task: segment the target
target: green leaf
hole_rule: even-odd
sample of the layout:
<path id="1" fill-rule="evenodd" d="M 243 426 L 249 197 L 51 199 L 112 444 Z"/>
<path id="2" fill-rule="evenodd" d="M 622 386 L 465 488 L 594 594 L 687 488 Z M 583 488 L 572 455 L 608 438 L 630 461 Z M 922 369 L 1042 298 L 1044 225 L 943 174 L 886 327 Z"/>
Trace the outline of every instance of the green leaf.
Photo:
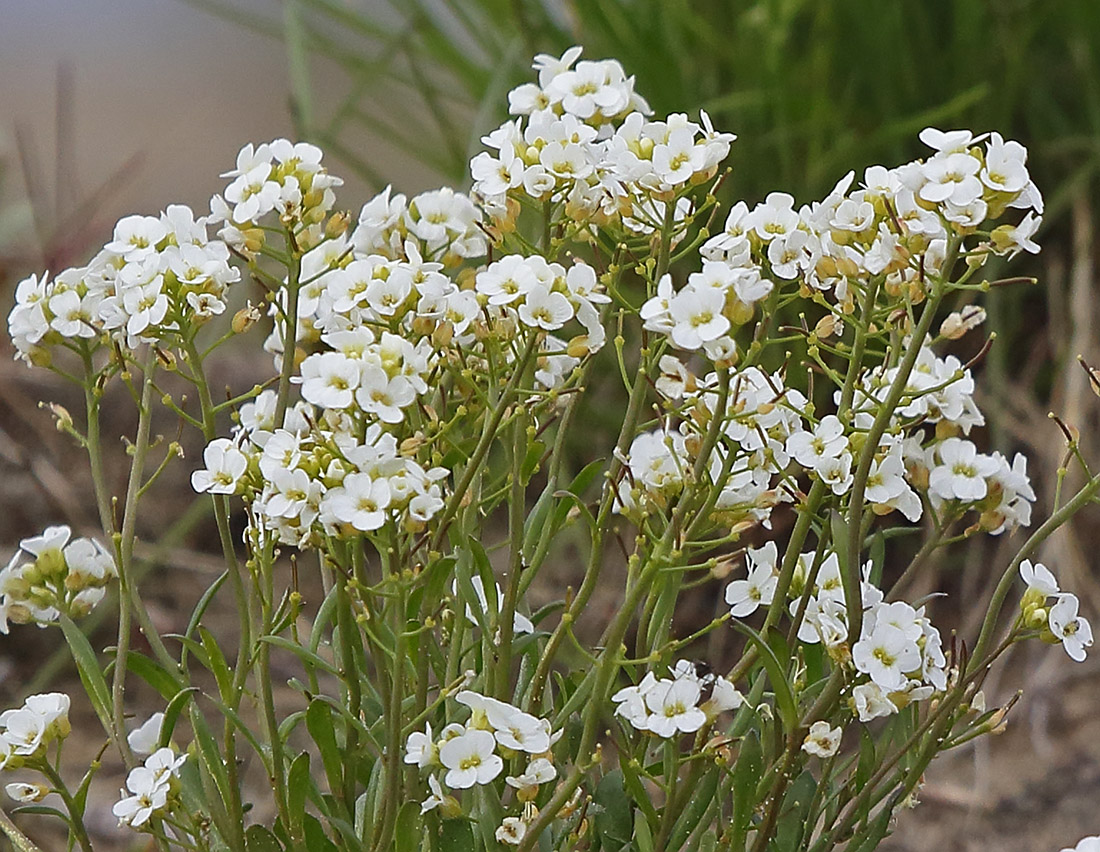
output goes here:
<path id="1" fill-rule="evenodd" d="M 296 837 L 301 836 L 305 813 L 305 801 L 311 785 L 310 768 L 310 756 L 308 752 L 303 751 L 292 762 L 287 778 L 287 785 L 288 811 L 291 835 Z M 276 771 L 280 771 L 280 767 L 276 767 Z"/>
<path id="2" fill-rule="evenodd" d="M 885 560 L 885 538 L 881 530 L 875 533 L 869 549 L 869 553 L 872 564 L 869 580 L 870 583 L 877 587 L 881 587 L 882 577 Z"/>
<path id="3" fill-rule="evenodd" d="M 439 849 L 448 852 L 474 852 L 475 848 L 474 832 L 470 823 L 464 820 L 444 820 L 442 824 Z"/>
<path id="4" fill-rule="evenodd" d="M 169 700 L 179 692 L 184 685 L 179 679 L 154 660 L 140 653 L 131 651 L 127 654 L 126 661 L 127 669 L 139 677 L 159 693 L 165 700 Z"/>
<path id="5" fill-rule="evenodd" d="M 816 781 L 807 770 L 801 774 L 788 788 L 776 826 L 774 846 L 776 852 L 796 852 L 808 827 L 807 822 L 809 811 L 817 786 Z"/>
<path id="6" fill-rule="evenodd" d="M 696 830 L 713 800 L 718 785 L 719 767 L 711 765 L 701 779 L 696 780 L 688 800 L 676 822 L 667 849 L 679 849 L 691 833 Z"/>
<path id="7" fill-rule="evenodd" d="M 199 634 L 209 662 L 209 667 L 215 678 L 223 702 L 231 704 L 233 698 L 232 694 L 233 690 L 232 684 L 233 678 L 226 660 L 215 637 L 207 628 L 199 626 Z"/>
<path id="8" fill-rule="evenodd" d="M 306 712 L 306 727 L 311 737 L 318 748 L 330 790 L 335 795 L 339 795 L 343 788 L 343 767 L 346 756 L 341 753 L 337 745 L 331 710 L 324 702 L 314 699 L 310 704 Z"/>
<path id="9" fill-rule="evenodd" d="M 883 807 L 872 823 L 861 833 L 857 832 L 846 848 L 846 852 L 873 852 L 887 835 L 893 810 L 889 807 Z"/>
<path id="10" fill-rule="evenodd" d="M 624 788 L 623 775 L 620 770 L 614 770 L 603 777 L 597 786 L 594 798 L 594 827 L 604 849 L 618 849 L 631 840 L 633 828 L 631 801 Z"/>
<path id="11" fill-rule="evenodd" d="M 854 792 L 859 793 L 871 778 L 876 768 L 876 749 L 874 741 L 866 727 L 860 725 L 860 750 L 854 778 Z"/>
<path id="12" fill-rule="evenodd" d="M 526 486 L 538 468 L 540 460 L 545 452 L 546 446 L 544 442 L 540 441 L 532 441 L 529 445 L 520 469 L 521 475 L 521 483 Z"/>
<path id="13" fill-rule="evenodd" d="M 654 842 L 648 821 L 645 816 L 641 811 L 636 811 L 634 821 L 634 839 L 638 852 L 654 852 Z"/>
<path id="14" fill-rule="evenodd" d="M 167 704 L 158 739 L 158 748 L 168 747 L 179 716 L 192 694 L 199 691 L 197 687 L 188 687 L 179 691 Z"/>
<path id="15" fill-rule="evenodd" d="M 401 808 L 398 814 L 395 831 L 395 852 L 421 852 L 421 836 L 422 832 L 420 806 L 416 801 L 407 801 Z"/>
<path id="16" fill-rule="evenodd" d="M 245 832 L 245 852 L 283 852 L 283 846 L 271 831 L 265 827 L 257 824 L 250 826 Z"/>
<path id="17" fill-rule="evenodd" d="M 85 634 L 65 614 L 61 614 L 58 619 L 65 638 L 73 655 L 81 681 L 96 713 L 106 732 L 113 731 L 111 691 L 107 684 L 95 653 Z M 125 731 L 118 731 L 119 736 L 125 736 Z"/>
<path id="18" fill-rule="evenodd" d="M 755 731 L 750 731 L 742 740 L 738 758 L 734 767 L 733 778 L 733 809 L 731 829 L 732 839 L 729 849 L 743 849 L 756 803 L 755 798 L 756 788 L 761 776 L 763 761 L 761 745 Z"/>
<path id="19" fill-rule="evenodd" d="M 223 803 L 230 801 L 230 786 L 224 760 L 218 748 L 217 743 L 205 719 L 196 704 L 191 702 L 189 715 L 199 758 L 200 773 L 203 778 L 203 787 L 207 788 L 212 785 L 214 789 L 208 791 L 208 800 L 212 794 L 217 799 L 208 803 L 211 817 L 217 827 L 228 842 L 233 836 L 232 828 L 229 824 L 229 818 Z"/>
<path id="20" fill-rule="evenodd" d="M 194 609 L 184 635 L 190 637 L 197 628 L 199 623 L 217 592 L 229 576 L 229 572 L 227 571 L 222 573 L 206 591 L 201 596 Z"/>
<path id="21" fill-rule="evenodd" d="M 757 631 L 740 621 L 734 621 L 735 628 L 747 635 L 752 643 L 757 647 L 775 696 L 777 711 L 787 733 L 793 731 L 798 723 L 798 712 L 794 697 L 786 676 L 786 671 L 770 645 Z"/>
<path id="22" fill-rule="evenodd" d="M 339 669 L 312 651 L 291 640 L 281 636 L 268 635 L 259 637 L 258 641 L 266 643 L 290 652 L 298 657 L 305 665 L 315 667 L 320 670 L 336 677 L 340 676 Z"/>
<path id="23" fill-rule="evenodd" d="M 309 852 L 339 852 L 337 845 L 329 838 L 320 821 L 314 815 L 306 813 L 304 825 L 306 848 Z"/>

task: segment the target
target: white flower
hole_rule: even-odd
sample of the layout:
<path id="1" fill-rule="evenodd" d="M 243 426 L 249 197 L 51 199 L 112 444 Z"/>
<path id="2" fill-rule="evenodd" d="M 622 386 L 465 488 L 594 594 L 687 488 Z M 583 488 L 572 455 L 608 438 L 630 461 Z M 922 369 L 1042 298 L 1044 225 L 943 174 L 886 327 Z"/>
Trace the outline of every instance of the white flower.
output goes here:
<path id="1" fill-rule="evenodd" d="M 324 502 L 330 512 L 338 521 L 352 525 L 357 530 L 368 532 L 381 528 L 386 523 L 391 496 L 388 480 L 381 478 L 376 479 L 365 473 L 352 473 L 345 477 L 341 486 L 332 489 L 324 496 Z"/>
<path id="2" fill-rule="evenodd" d="M 885 621 L 876 625 L 871 634 L 857 642 L 852 649 L 852 658 L 856 669 L 869 675 L 874 683 L 886 690 L 895 690 L 903 688 L 907 681 L 906 674 L 921 668 L 921 656 L 917 643 L 901 629 Z"/>
<path id="3" fill-rule="evenodd" d="M 103 247 L 108 250 L 125 258 L 128 262 L 141 259 L 156 252 L 156 246 L 167 234 L 167 228 L 159 218 L 136 215 L 131 215 L 119 220 L 114 229 L 114 239 Z"/>
<path id="4" fill-rule="evenodd" d="M 1067 653 L 1074 661 L 1083 662 L 1086 656 L 1086 649 L 1092 646 L 1093 640 L 1091 626 L 1085 618 L 1078 616 L 1079 602 L 1075 595 L 1064 593 L 1058 596 L 1058 600 L 1050 609 L 1048 618 L 1050 630 L 1063 645 Z"/>
<path id="5" fill-rule="evenodd" d="M 520 789 L 534 787 L 554 780 L 557 776 L 557 771 L 554 765 L 547 759 L 543 757 L 539 757 L 530 761 L 524 773 L 519 776 L 506 776 L 505 780 L 508 785 Z"/>
<path id="6" fill-rule="evenodd" d="M 156 749 L 162 724 L 166 714 L 162 712 L 157 712 L 142 724 L 129 733 L 127 740 L 131 750 L 138 754 L 152 754 Z"/>
<path id="7" fill-rule="evenodd" d="M 358 362 L 338 352 L 327 352 L 309 356 L 302 363 L 300 370 L 300 378 L 294 380 L 302 384 L 302 396 L 306 401 L 324 408 L 341 409 L 349 407 L 355 399 L 355 393 L 360 383 L 360 366 Z"/>
<path id="8" fill-rule="evenodd" d="M 480 576 L 475 575 L 471 577 L 471 584 L 481 606 L 482 611 L 487 614 L 490 610 L 484 584 Z M 534 625 L 528 617 L 517 611 L 514 615 L 513 635 L 533 633 L 535 629 Z M 494 583 L 495 602 L 497 607 L 504 599 L 499 584 Z M 466 616 L 470 623 L 476 625 L 478 621 L 472 608 L 467 603 Z M 457 579 L 452 586 L 452 590 L 457 596 Z"/>
<path id="9" fill-rule="evenodd" d="M 127 787 L 133 795 L 126 797 L 125 791 L 120 791 L 124 798 L 113 806 L 112 812 L 119 820 L 120 825 L 128 825 L 133 828 L 139 828 L 149 820 L 154 813 L 166 805 L 170 789 L 167 785 L 158 785 L 151 782 L 149 772 L 141 766 L 131 771 L 127 779 Z"/>
<path id="10" fill-rule="evenodd" d="M 726 587 L 725 602 L 731 606 L 731 615 L 738 618 L 743 618 L 753 613 L 761 605 L 771 605 L 778 579 L 775 569 L 777 561 L 777 549 L 774 542 L 769 542 L 764 548 L 748 550 L 746 560 L 749 570 L 748 577 L 744 580 L 735 580 Z"/>
<path id="11" fill-rule="evenodd" d="M 1019 193 L 1026 187 L 1030 179 L 1026 166 L 1027 150 L 1021 143 L 1011 140 L 1006 142 L 999 133 L 994 132 L 990 134 L 985 157 L 985 165 L 980 174 L 981 181 L 994 191 L 1006 193 Z"/>
<path id="12" fill-rule="evenodd" d="M 518 846 L 523 840 L 526 835 L 527 829 L 527 825 L 522 819 L 515 817 L 505 817 L 500 825 L 495 832 L 495 836 L 498 841 L 511 845 Z"/>
<path id="13" fill-rule="evenodd" d="M 1040 593 L 1044 598 L 1059 594 L 1059 586 L 1053 574 L 1041 563 L 1033 563 L 1025 559 L 1020 563 L 1019 570 L 1020 575 L 1029 589 L 1033 589 Z"/>
<path id="14" fill-rule="evenodd" d="M 422 815 L 435 808 L 446 804 L 448 800 L 453 801 L 452 797 L 445 794 L 436 776 L 432 775 L 428 777 L 428 782 L 431 793 L 421 804 L 421 813 Z"/>
<path id="15" fill-rule="evenodd" d="M 416 390 L 405 376 L 399 375 L 390 378 L 383 368 L 374 364 L 364 363 L 361 367 L 360 383 L 355 395 L 356 402 L 363 411 L 374 415 L 385 423 L 396 424 L 405 419 L 402 410 L 416 399 Z"/>
<path id="16" fill-rule="evenodd" d="M 672 681 L 660 680 L 645 694 L 645 704 L 651 715 L 648 721 L 650 732 L 662 737 L 672 737 L 679 733 L 692 733 L 700 729 L 706 722 L 706 715 L 697 706 L 701 693 L 700 685 L 691 679 L 683 678 Z"/>
<path id="17" fill-rule="evenodd" d="M 802 750 L 810 754 L 823 758 L 831 757 L 837 753 L 841 741 L 842 731 L 840 727 L 832 728 L 827 721 L 819 720 L 812 724 L 802 746 Z"/>
<path id="18" fill-rule="evenodd" d="M 723 293 L 713 288 L 700 289 L 687 287 L 672 298 L 669 305 L 669 314 L 672 324 L 670 335 L 674 344 L 681 349 L 690 350 L 700 349 L 704 342 L 712 341 L 724 335 L 730 328 L 730 322 L 722 313 L 725 303 L 725 297 Z"/>
<path id="19" fill-rule="evenodd" d="M 431 724 L 426 722 L 426 729 L 425 733 L 417 732 L 412 732 L 407 739 L 404 760 L 405 764 L 414 764 L 421 768 L 428 767 L 435 757 L 435 748 L 432 738 Z"/>
<path id="20" fill-rule="evenodd" d="M 521 320 L 525 325 L 550 331 L 557 330 L 573 316 L 573 307 L 562 293 L 548 291 L 543 285 L 536 285 L 527 292 L 523 303 L 519 307 L 518 312 Z"/>
<path id="21" fill-rule="evenodd" d="M 46 786 L 41 784 L 25 783 L 16 782 L 5 785 L 5 790 L 10 798 L 20 803 L 27 804 L 39 802 L 51 791 Z"/>
<path id="22" fill-rule="evenodd" d="M 853 690 L 853 703 L 859 719 L 863 722 L 868 722 L 875 718 L 895 714 L 898 708 L 890 700 L 885 691 L 874 682 L 856 686 Z"/>
<path id="23" fill-rule="evenodd" d="M 999 466 L 993 457 L 978 454 L 974 443 L 958 438 L 948 438 L 935 447 L 940 464 L 932 469 L 929 476 L 929 491 L 945 500 L 956 499 L 966 501 L 976 501 L 985 497 L 988 489 L 985 478 L 996 473 Z"/>
<path id="24" fill-rule="evenodd" d="M 219 438 L 209 443 L 202 454 L 207 469 L 193 471 L 191 478 L 192 487 L 197 493 L 234 494 L 241 479 L 247 471 L 248 458 L 229 438 Z"/>
<path id="25" fill-rule="evenodd" d="M 812 432 L 799 430 L 788 437 L 785 447 L 788 454 L 806 468 L 813 468 L 823 459 L 836 458 L 847 449 L 848 444 L 843 425 L 837 416 L 831 414 L 824 417 Z"/>
<path id="26" fill-rule="evenodd" d="M 496 741 L 492 733 L 482 730 L 467 730 L 466 732 L 447 741 L 439 747 L 440 762 L 449 770 L 444 779 L 448 787 L 455 789 L 465 789 L 475 785 L 489 783 L 499 775 L 503 768 L 503 759 L 494 753 Z"/>

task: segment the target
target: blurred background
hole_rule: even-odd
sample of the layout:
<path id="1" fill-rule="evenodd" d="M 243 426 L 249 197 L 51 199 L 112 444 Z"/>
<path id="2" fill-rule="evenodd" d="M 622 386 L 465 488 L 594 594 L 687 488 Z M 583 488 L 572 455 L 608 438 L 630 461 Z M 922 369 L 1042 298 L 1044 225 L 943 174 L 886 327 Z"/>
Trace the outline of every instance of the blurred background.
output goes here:
<path id="1" fill-rule="evenodd" d="M 1000 290 L 983 299 L 996 340 L 976 372 L 988 425 L 979 439 L 987 449 L 1026 453 L 1044 518 L 1065 444 L 1048 411 L 1080 431 L 1086 459 L 1100 464 L 1100 406 L 1075 358 L 1100 365 L 1095 310 L 1100 151 L 1100 4 L 1093 0 L 743 0 L 34 0 L 0 0 L 0 302 L 6 316 L 15 283 L 27 274 L 83 263 L 104 240 L 118 217 L 186 202 L 202 213 L 242 144 L 287 135 L 323 145 L 330 170 L 348 180 L 340 200 L 353 210 L 387 184 L 409 194 L 444 183 L 468 186 L 467 163 L 484 135 L 506 118 L 506 92 L 529 77 L 531 56 L 582 44 L 588 58 L 618 57 L 658 114 L 706 108 L 718 129 L 737 132 L 722 200 L 757 202 L 770 190 L 788 191 L 801 202 L 821 197 L 848 169 L 901 163 L 925 153 L 915 136 L 925 126 L 999 131 L 1029 147 L 1029 168 L 1047 200 L 1039 258 L 1020 258 L 1009 272 L 1040 281 Z M 888 848 L 896 850 L 1056 850 L 1100 829 L 1099 653 L 1078 667 L 1056 649 L 1028 648 L 1010 659 L 1011 676 L 989 681 L 990 704 L 1025 686 L 1006 733 L 945 757 L 929 775 L 918 810 L 902 816 Z M 54 381 L 9 360 L 7 343 L 0 347 L 0 557 L 48 523 L 92 524 L 81 457 L 35 404 L 68 393 Z M 937 622 L 971 637 L 991 584 L 1023 538 L 972 541 L 938 564 L 918 593 L 947 588 L 952 596 L 933 605 Z M 150 530 L 166 580 L 153 600 L 170 630 L 177 582 L 185 599 L 206 565 L 200 510 L 188 511 L 189 497 L 165 504 L 173 534 Z M 1082 598 L 1084 611 L 1100 622 L 1100 601 L 1092 555 L 1100 551 L 1100 516 L 1091 509 L 1047 543 L 1040 557 Z M 68 673 L 46 634 L 18 627 L 0 648 L 3 706 L 29 691 L 64 687 Z M 103 848 L 126 848 L 108 813 L 99 831 Z M 959 356 L 974 355 L 983 340 L 965 340 Z M 225 377 L 246 387 L 252 376 Z M 238 370 L 267 370 L 263 361 Z"/>

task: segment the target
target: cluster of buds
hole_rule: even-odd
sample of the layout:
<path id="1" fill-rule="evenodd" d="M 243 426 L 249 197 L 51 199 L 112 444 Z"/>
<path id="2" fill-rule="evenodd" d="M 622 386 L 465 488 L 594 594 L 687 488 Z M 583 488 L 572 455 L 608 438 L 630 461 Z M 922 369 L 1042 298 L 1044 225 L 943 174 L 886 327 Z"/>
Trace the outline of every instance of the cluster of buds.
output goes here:
<path id="1" fill-rule="evenodd" d="M 75 619 L 87 615 L 104 596 L 107 583 L 117 574 L 114 559 L 98 542 L 88 538 L 77 538 L 70 541 L 71 529 L 64 525 L 48 527 L 41 535 L 22 540 L 19 549 L 8 564 L 0 573 L 0 632 L 7 633 L 9 621 L 17 623 L 35 623 L 43 627 L 58 620 L 61 613 Z"/>

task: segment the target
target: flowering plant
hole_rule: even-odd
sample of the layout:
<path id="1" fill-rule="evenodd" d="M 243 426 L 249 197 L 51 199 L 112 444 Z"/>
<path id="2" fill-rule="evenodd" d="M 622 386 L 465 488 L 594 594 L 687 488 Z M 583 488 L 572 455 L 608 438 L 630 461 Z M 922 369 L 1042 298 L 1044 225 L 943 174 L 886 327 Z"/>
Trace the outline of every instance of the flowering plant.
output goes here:
<path id="1" fill-rule="evenodd" d="M 485 137 L 470 196 L 446 188 L 411 198 L 385 190 L 352 218 L 336 209 L 336 188 L 316 146 L 284 140 L 244 147 L 206 218 L 174 205 L 159 217 L 128 216 L 88 266 L 21 282 L 8 326 L 21 358 L 77 383 L 87 404 L 81 424 L 57 408 L 58 424 L 87 448 L 106 546 L 56 526 L 24 542 L 0 582 L 5 623 L 60 624 L 107 737 L 130 773 L 113 814 L 166 849 L 650 849 L 874 849 L 938 752 L 1002 728 L 1008 707 L 987 707 L 981 687 L 991 665 L 1015 643 L 1038 637 L 1082 660 L 1093 638 L 1075 597 L 1029 555 L 1100 489 L 1095 476 L 1037 527 L 1003 571 L 977 638 L 943 640 L 925 603 L 900 596 L 933 553 L 962 539 L 1029 526 L 1035 498 L 1022 457 L 983 452 L 968 436 L 983 423 L 970 365 L 938 349 L 983 322 L 979 306 L 946 311 L 950 299 L 990 289 L 980 272 L 989 258 L 1033 251 L 1043 202 L 1027 171 L 1025 148 L 994 133 L 924 130 L 925 159 L 845 176 L 825 199 L 802 207 L 778 191 L 754 207 L 737 202 L 715 234 L 716 188 L 734 136 L 678 113 L 656 121 L 618 62 L 580 60 L 578 48 L 534 61 L 539 79 L 509 93 L 513 119 Z M 159 636 L 143 604 L 135 572 L 136 519 L 146 492 L 183 452 L 175 441 L 153 465 L 152 419 L 158 402 L 206 443 L 189 482 L 210 497 L 226 566 L 178 636 Z M 35 709 L 15 712 L 0 739 L 7 764 L 45 772 L 49 786 L 15 785 L 23 802 L 59 792 L 76 842 L 91 848 L 83 823 L 92 768 L 74 795 L 41 753 L 69 731 Z M 215 402 L 207 364 L 264 319 L 261 307 L 227 310 L 246 273 L 264 295 L 273 380 Z M 139 408 L 127 490 L 116 502 L 104 478 L 100 420 L 107 385 L 126 384 Z M 624 385 L 616 438 L 605 457 L 578 459 L 574 441 L 592 393 L 608 373 Z M 118 577 L 118 638 L 106 668 L 77 625 Z M 127 734 L 127 683 L 142 678 L 165 700 L 164 712 Z M 581 584 L 538 609 L 546 568 L 581 553 Z M 253 819 L 241 754 L 252 751 L 273 791 L 271 819 Z M 726 603 L 709 623 L 684 624 L 678 604 L 694 586 L 707 586 Z M 225 585 L 237 604 L 238 634 L 215 636 L 204 616 Z M 593 596 L 621 566 L 618 609 L 602 624 Z M 299 666 L 292 699 L 275 696 L 272 654 Z M 308 569 L 323 583 L 323 600 L 304 600 L 297 578 Z M 1018 614 L 1003 625 L 1002 612 L 1018 575 L 1025 584 Z M 130 646 L 132 619 L 150 642 L 148 655 Z M 704 637 L 720 657 L 691 662 Z M 170 390 L 167 375 L 194 388 L 194 399 Z"/>

